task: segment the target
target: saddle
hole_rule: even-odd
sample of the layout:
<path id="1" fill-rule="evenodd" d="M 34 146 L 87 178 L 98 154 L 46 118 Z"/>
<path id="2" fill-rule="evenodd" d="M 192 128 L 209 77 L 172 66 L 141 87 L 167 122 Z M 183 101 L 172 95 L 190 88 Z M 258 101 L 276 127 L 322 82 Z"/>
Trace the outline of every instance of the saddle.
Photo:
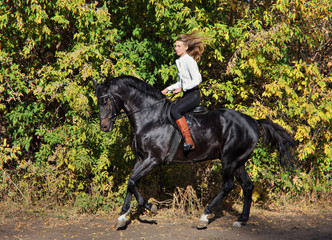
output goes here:
<path id="1" fill-rule="evenodd" d="M 172 142 L 169 154 L 168 155 L 165 160 L 166 163 L 170 163 L 173 159 L 183 138 L 182 134 L 178 126 L 173 118 L 172 119 L 171 112 L 171 105 L 170 103 L 167 107 L 166 114 L 168 120 L 171 124 L 177 131 L 175 131 Z M 195 114 L 204 114 L 208 112 L 206 108 L 206 107 L 205 103 L 204 105 L 200 105 L 191 111 L 184 114 L 185 117 L 189 127 L 190 128 L 193 126 L 194 122 L 199 126 L 200 126 L 200 124 L 195 117 Z"/>
<path id="2" fill-rule="evenodd" d="M 199 125 L 197 126 L 200 126 L 199 122 L 197 120 L 194 115 L 195 114 L 204 114 L 208 112 L 208 111 L 205 104 L 203 104 L 184 114 L 185 117 L 188 124 L 189 128 L 193 125 L 193 121 Z M 171 113 L 171 105 L 169 105 L 167 106 L 166 115 L 168 120 L 172 125 L 174 127 L 181 133 L 174 119 L 172 118 Z"/>

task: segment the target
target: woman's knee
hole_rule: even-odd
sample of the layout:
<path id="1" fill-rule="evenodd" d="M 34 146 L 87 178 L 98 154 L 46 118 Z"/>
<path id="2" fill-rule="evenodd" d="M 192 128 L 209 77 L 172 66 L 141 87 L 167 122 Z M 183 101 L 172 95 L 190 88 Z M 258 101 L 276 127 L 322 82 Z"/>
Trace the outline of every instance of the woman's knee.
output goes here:
<path id="1" fill-rule="evenodd" d="M 175 104 L 173 107 L 172 105 L 171 111 L 170 111 L 173 118 L 176 120 L 180 119 L 182 116 L 179 112 Z"/>

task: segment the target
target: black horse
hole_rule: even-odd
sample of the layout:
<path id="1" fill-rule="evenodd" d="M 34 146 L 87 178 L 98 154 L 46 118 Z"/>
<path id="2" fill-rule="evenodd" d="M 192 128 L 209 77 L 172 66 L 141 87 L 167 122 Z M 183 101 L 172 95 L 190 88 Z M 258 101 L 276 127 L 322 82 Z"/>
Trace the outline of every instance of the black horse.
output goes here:
<path id="1" fill-rule="evenodd" d="M 170 102 L 162 93 L 150 85 L 132 76 L 122 76 L 115 78 L 108 78 L 101 84 L 93 81 L 96 91 L 100 113 L 100 127 L 103 132 L 112 131 L 116 120 L 123 109 L 131 124 L 132 136 L 132 148 L 136 155 L 136 163 L 128 181 L 127 192 L 120 216 L 118 220 L 118 228 L 125 227 L 132 197 L 134 194 L 139 205 L 154 213 L 158 210 L 154 204 L 147 202 L 137 190 L 137 184 L 139 180 L 156 166 L 163 163 L 167 160 L 178 163 L 190 163 L 208 160 L 220 159 L 223 167 L 222 172 L 223 182 L 220 192 L 206 208 L 199 221 L 198 228 L 206 228 L 209 222 L 208 218 L 218 205 L 235 186 L 234 177 L 239 181 L 243 190 L 244 198 L 243 211 L 233 226 L 242 226 L 248 221 L 252 197 L 253 185 L 245 169 L 245 164 L 259 140 L 259 127 L 261 127 L 264 139 L 276 147 L 280 153 L 280 157 L 282 165 L 291 165 L 292 159 L 291 148 L 295 147 L 296 143 L 286 130 L 280 126 L 267 119 L 256 120 L 242 113 L 228 109 L 224 109 L 209 111 L 203 114 L 193 114 L 196 120 L 190 129 L 196 146 L 195 151 L 184 152 L 182 143 L 172 159 L 168 159 L 171 153 L 173 139 L 177 131 L 166 117 L 166 108 Z"/>

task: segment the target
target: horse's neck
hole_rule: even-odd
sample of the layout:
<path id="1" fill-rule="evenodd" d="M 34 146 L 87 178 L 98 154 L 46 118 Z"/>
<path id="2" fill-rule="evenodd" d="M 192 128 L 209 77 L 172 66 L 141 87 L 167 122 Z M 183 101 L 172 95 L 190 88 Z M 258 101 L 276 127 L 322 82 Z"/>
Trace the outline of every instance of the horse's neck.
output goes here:
<path id="1" fill-rule="evenodd" d="M 137 89 L 126 86 L 128 85 L 119 84 L 116 88 L 112 88 L 115 90 L 114 94 L 120 98 L 120 104 L 119 108 L 123 109 L 129 116 L 128 116 L 132 126 L 135 129 L 143 128 L 147 124 L 155 122 L 158 120 L 160 121 L 161 116 L 165 115 L 164 110 L 164 103 L 159 101 L 161 100 L 156 97 L 153 97 L 146 94 Z"/>
<path id="2" fill-rule="evenodd" d="M 153 124 L 155 122 L 160 121 L 161 118 L 165 117 L 164 103 L 157 99 L 153 99 L 149 101 L 145 99 L 140 100 L 136 101 L 126 100 L 124 103 L 124 109 L 126 113 L 130 115 L 129 119 L 133 128 L 134 129 L 138 131 L 142 128 L 149 124 Z"/>

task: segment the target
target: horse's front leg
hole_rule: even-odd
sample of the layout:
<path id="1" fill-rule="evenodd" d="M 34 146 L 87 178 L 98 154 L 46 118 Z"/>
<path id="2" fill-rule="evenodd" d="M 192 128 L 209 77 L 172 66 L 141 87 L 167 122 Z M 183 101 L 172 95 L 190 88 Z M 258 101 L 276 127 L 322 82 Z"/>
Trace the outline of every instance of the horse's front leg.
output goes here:
<path id="1" fill-rule="evenodd" d="M 129 177 L 128 184 L 128 191 L 130 188 L 130 190 L 134 195 L 137 201 L 139 206 L 145 208 L 153 213 L 157 213 L 157 209 L 156 205 L 152 203 L 148 203 L 139 192 L 137 189 L 137 182 L 132 181 Z"/>
<path id="2" fill-rule="evenodd" d="M 128 181 L 127 192 L 120 216 L 118 219 L 118 226 L 117 224 L 118 229 L 120 229 L 126 226 L 127 222 L 127 216 L 129 212 L 132 196 L 133 193 L 135 197 L 136 198 L 139 205 L 139 206 L 143 207 L 147 209 L 153 213 L 157 213 L 157 206 L 152 203 L 148 203 L 142 196 L 137 189 L 137 184 L 140 179 L 145 175 L 152 170 L 155 165 L 157 165 L 157 162 L 149 158 L 142 161 L 138 161 L 135 166 L 132 175 L 129 177 Z"/>
<path id="3" fill-rule="evenodd" d="M 128 189 L 126 195 L 125 199 L 121 212 L 120 216 L 118 217 L 118 221 L 117 228 L 120 229 L 126 226 L 127 224 L 127 217 L 129 213 L 132 196 L 132 194 Z"/>

